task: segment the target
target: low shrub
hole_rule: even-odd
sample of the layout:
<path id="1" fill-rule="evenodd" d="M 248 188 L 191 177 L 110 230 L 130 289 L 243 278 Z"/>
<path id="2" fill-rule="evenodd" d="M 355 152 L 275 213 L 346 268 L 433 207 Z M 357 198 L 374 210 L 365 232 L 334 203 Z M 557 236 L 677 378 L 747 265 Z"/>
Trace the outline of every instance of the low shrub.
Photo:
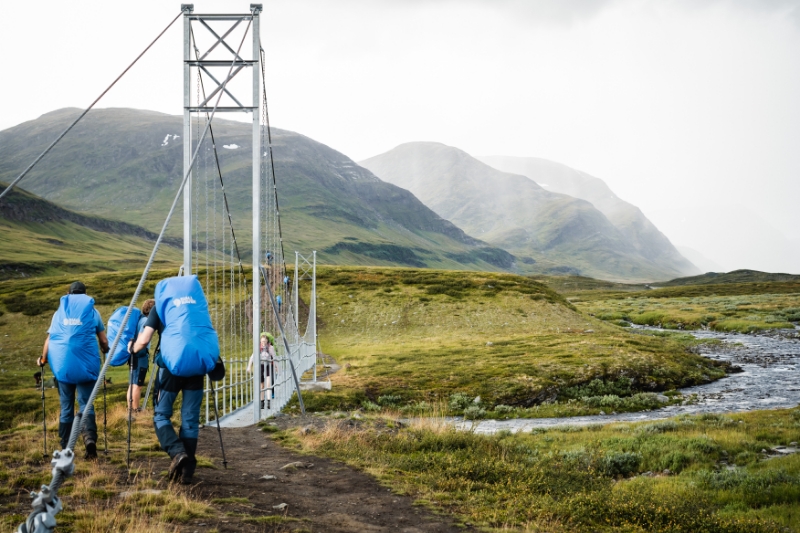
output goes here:
<path id="1" fill-rule="evenodd" d="M 627 476 L 638 471 L 638 469 L 642 461 L 641 455 L 637 453 L 627 452 L 611 452 L 602 457 L 599 462 L 599 468 L 604 474 L 612 477 L 623 476 Z"/>

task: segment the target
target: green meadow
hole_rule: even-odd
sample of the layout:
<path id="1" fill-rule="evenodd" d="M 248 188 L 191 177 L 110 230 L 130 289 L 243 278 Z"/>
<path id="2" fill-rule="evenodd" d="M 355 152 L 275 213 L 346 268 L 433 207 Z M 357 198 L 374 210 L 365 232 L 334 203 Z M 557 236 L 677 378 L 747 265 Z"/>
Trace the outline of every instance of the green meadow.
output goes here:
<path id="1" fill-rule="evenodd" d="M 744 320 L 747 329 L 782 327 L 795 319 L 800 291 L 789 282 L 768 283 L 758 291 L 750 284 L 706 285 L 700 295 L 692 285 L 657 289 L 572 278 L 531 278 L 508 274 L 393 268 L 318 267 L 320 347 L 342 367 L 331 376 L 333 391 L 303 394 L 307 409 L 325 421 L 319 431 L 286 430 L 269 434 L 285 446 L 345 461 L 380 479 L 396 492 L 410 494 L 420 504 L 486 531 L 605 532 L 686 531 L 800 531 L 800 456 L 774 453 L 771 448 L 800 442 L 800 410 L 686 417 L 647 423 L 549 429 L 527 434 L 479 435 L 445 428 L 426 415 L 463 415 L 468 418 L 565 416 L 643 410 L 686 401 L 675 389 L 723 378 L 727 368 L 695 354 L 698 341 L 682 331 L 635 331 L 619 325 L 647 313 L 665 313 L 660 325 L 692 328 L 691 316 L 715 315 L 715 320 L 696 323 L 720 329 L 724 320 Z M 13 529 L 23 517 L 17 503 L 49 477 L 49 468 L 41 460 L 41 402 L 32 375 L 53 312 L 74 276 L 61 274 L 0 282 L 0 457 L 0 529 Z M 198 518 L 218 516 L 222 502 L 205 501 L 180 487 L 128 500 L 115 497 L 130 488 L 120 481 L 126 425 L 123 404 L 127 378 L 125 367 L 111 371 L 109 433 L 115 452 L 109 461 L 89 465 L 79 460 L 77 475 L 64 486 L 65 510 L 58 519 L 67 531 L 170 531 Z M 139 278 L 140 272 L 102 272 L 81 275 L 105 320 L 116 306 L 127 304 Z M 138 458 L 161 456 L 149 422 L 143 416 L 133 424 L 132 449 Z M 58 408 L 55 391 L 47 390 L 48 441 L 55 444 Z M 164 472 L 139 472 L 134 479 L 135 491 L 160 486 Z M 142 297 L 151 294 L 158 280 L 175 273 L 172 269 L 152 272 Z M 308 301 L 308 284 L 303 282 L 301 296 Z M 409 427 L 398 420 L 420 419 Z"/>

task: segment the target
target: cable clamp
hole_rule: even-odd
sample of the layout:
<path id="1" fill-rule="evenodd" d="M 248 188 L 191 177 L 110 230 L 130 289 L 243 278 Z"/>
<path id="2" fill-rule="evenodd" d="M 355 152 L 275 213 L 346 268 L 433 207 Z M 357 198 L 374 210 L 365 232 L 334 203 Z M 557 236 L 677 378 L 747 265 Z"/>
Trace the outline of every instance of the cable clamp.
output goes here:
<path id="1" fill-rule="evenodd" d="M 52 474 L 54 478 L 59 471 L 63 477 L 71 477 L 74 471 L 74 453 L 69 447 L 64 450 L 60 451 L 55 451 L 53 454 L 54 459 L 50 462 L 53 467 Z"/>
<path id="2" fill-rule="evenodd" d="M 42 485 L 40 492 L 31 492 L 30 496 L 33 500 L 33 510 L 24 523 L 19 526 L 16 533 L 52 533 L 56 526 L 56 522 L 55 515 L 62 510 L 62 504 L 60 499 L 53 493 L 48 485 Z"/>

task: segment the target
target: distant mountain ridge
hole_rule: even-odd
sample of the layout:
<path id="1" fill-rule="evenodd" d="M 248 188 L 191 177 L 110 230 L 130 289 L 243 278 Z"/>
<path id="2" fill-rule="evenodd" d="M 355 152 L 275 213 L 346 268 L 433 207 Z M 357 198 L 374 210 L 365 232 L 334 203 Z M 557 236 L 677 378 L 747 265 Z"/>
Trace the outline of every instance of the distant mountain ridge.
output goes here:
<path id="1" fill-rule="evenodd" d="M 749 283 L 788 282 L 796 282 L 800 281 L 800 275 L 796 275 L 783 273 L 771 273 L 753 270 L 741 269 L 725 273 L 720 273 L 710 272 L 697 276 L 674 279 L 666 282 L 658 283 L 658 287 L 669 287 L 695 285 L 707 285 Z"/>
<path id="2" fill-rule="evenodd" d="M 698 272 L 686 259 L 671 263 L 650 259 L 630 236 L 616 226 L 590 202 L 563 194 L 548 191 L 526 176 L 504 172 L 485 164 L 459 149 L 433 142 L 415 142 L 401 145 L 385 153 L 359 162 L 386 181 L 408 189 L 438 214 L 462 228 L 468 233 L 527 260 L 529 270 L 533 272 L 579 274 L 607 279 L 648 281 L 671 278 Z"/>
<path id="3" fill-rule="evenodd" d="M 488 246 L 437 215 L 406 190 L 384 182 L 341 153 L 298 133 L 272 128 L 272 137 L 284 240 L 287 250 L 318 250 L 321 263 L 426 266 L 441 268 L 489 270 L 508 269 L 515 260 L 508 252 Z M 182 176 L 182 126 L 182 117 L 149 111 L 126 109 L 97 109 L 90 112 L 37 167 L 23 182 L 25 188 L 66 208 L 141 225 L 151 231 L 159 231 Z M 215 119 L 213 127 L 238 239 L 245 242 L 251 239 L 251 126 L 244 123 Z M 0 132 L 0 180 L 12 180 L 80 111 L 76 109 L 62 109 Z M 196 180 L 216 179 L 212 153 L 198 158 Z M 180 216 L 167 228 L 171 237 L 182 236 Z"/>

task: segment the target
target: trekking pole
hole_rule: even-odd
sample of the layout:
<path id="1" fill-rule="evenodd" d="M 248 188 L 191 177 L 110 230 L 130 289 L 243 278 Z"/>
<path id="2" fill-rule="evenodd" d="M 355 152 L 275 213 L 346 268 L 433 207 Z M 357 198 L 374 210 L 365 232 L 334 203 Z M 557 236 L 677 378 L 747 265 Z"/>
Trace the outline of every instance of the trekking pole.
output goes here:
<path id="1" fill-rule="evenodd" d="M 220 443 L 221 450 L 223 461 L 223 465 L 226 470 L 227 468 L 227 462 L 225 454 L 223 442 L 221 433 L 221 429 L 219 419 L 217 405 L 217 391 L 212 382 L 211 384 L 212 390 L 214 394 L 214 409 L 215 417 Z"/>
<path id="2" fill-rule="evenodd" d="M 43 450 L 44 450 L 43 457 L 48 458 L 47 445 L 47 436 L 46 417 L 45 394 L 45 368 L 44 363 L 40 364 L 41 372 L 41 397 L 43 413 L 43 443 L 44 441 Z"/>
<path id="3" fill-rule="evenodd" d="M 132 388 L 133 378 L 132 355 L 129 361 L 129 377 L 128 408 L 127 441 L 126 458 L 127 472 L 129 478 L 130 476 L 130 460 L 131 438 L 132 416 Z"/>
<path id="4" fill-rule="evenodd" d="M 108 455 L 107 436 L 107 393 L 106 380 L 104 375 L 103 380 L 103 405 L 104 417 L 103 421 L 104 449 L 104 454 Z M 104 358 L 107 357 L 104 353 Z"/>
<path id="5" fill-rule="evenodd" d="M 153 385 L 155 376 L 157 373 L 157 367 L 154 360 L 151 371 L 151 375 L 148 384 L 144 401 L 141 408 L 143 410 L 147 408 L 148 401 Z"/>

